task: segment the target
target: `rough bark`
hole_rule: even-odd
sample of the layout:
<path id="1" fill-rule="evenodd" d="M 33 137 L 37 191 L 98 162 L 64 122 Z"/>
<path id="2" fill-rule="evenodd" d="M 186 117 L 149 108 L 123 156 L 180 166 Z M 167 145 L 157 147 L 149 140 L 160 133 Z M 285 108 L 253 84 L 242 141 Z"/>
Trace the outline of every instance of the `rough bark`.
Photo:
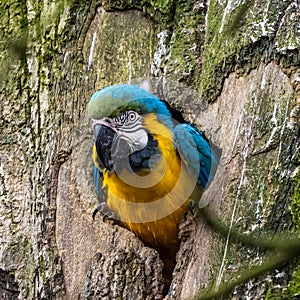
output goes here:
<path id="1" fill-rule="evenodd" d="M 300 11 L 297 1 L 153 1 L 42 1 L 12 1 L 0 2 L 1 45 L 0 106 L 0 153 L 0 297 L 7 299 L 160 299 L 163 291 L 162 264 L 156 251 L 146 247 L 131 233 L 120 227 L 100 220 L 92 221 L 91 215 L 97 201 L 93 188 L 91 153 L 92 138 L 85 112 L 86 105 L 94 91 L 106 85 L 123 82 L 140 82 L 181 110 L 186 119 L 198 125 L 222 151 L 221 163 L 213 183 L 201 200 L 201 205 L 209 204 L 209 210 L 226 224 L 238 229 L 245 234 L 270 235 L 284 231 L 286 236 L 298 230 L 300 225 L 299 172 L 299 49 L 300 33 L 298 28 Z M 211 229 L 200 216 L 189 216 L 181 225 L 180 237 L 182 242 L 178 255 L 172 283 L 167 299 L 182 299 L 206 288 L 214 288 L 239 276 L 244 267 L 263 263 L 268 257 L 264 250 L 245 247 L 240 243 L 227 243 L 227 238 Z M 239 286 L 230 297 L 236 299 L 249 297 L 253 299 L 299 296 L 299 270 L 295 261 L 252 280 L 243 286 Z M 153 80 L 152 76 L 168 80 Z"/>

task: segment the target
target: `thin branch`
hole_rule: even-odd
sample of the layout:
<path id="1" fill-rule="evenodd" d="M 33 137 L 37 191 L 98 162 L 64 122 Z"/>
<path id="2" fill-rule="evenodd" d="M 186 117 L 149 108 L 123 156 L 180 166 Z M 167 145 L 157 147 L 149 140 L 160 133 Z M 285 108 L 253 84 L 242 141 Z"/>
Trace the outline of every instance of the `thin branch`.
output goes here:
<path id="1" fill-rule="evenodd" d="M 203 300 L 216 299 L 220 299 L 220 297 L 225 297 L 230 295 L 233 291 L 236 286 L 247 283 L 251 279 L 259 276 L 269 271 L 271 271 L 281 266 L 282 264 L 291 262 L 295 257 L 290 251 L 289 253 L 285 253 L 275 254 L 266 261 L 259 266 L 254 267 L 248 271 L 244 272 L 240 272 L 238 279 L 229 282 L 222 285 L 217 291 L 213 291 L 203 294 L 203 291 L 192 298 L 194 300 Z M 296 256 L 300 256 L 300 248 L 298 248 L 298 255 Z"/>
<path id="2" fill-rule="evenodd" d="M 197 300 L 218 299 L 230 295 L 236 286 L 247 283 L 251 279 L 259 276 L 269 271 L 271 271 L 281 266 L 285 263 L 291 263 L 296 258 L 300 258 L 300 239 L 293 235 L 288 238 L 284 238 L 278 235 L 272 238 L 272 241 L 269 236 L 261 236 L 258 238 L 253 235 L 245 235 L 234 229 L 233 228 L 230 234 L 230 239 L 244 244 L 253 247 L 271 251 L 273 253 L 271 257 L 260 265 L 259 266 L 255 266 L 248 270 L 243 272 L 240 272 L 237 279 L 224 284 L 216 291 L 210 291 L 206 293 L 202 291 L 190 299 Z M 228 227 L 223 224 L 217 217 L 212 217 L 207 208 L 204 208 L 199 211 L 202 218 L 213 230 L 225 236 L 225 238 L 228 234 Z"/>
<path id="3" fill-rule="evenodd" d="M 273 251 L 282 252 L 291 251 L 292 248 L 300 248 L 300 240 L 298 236 L 289 232 L 288 235 L 284 233 L 285 236 L 279 234 L 271 237 L 267 235 L 262 235 L 261 232 L 259 237 L 253 234 L 246 235 L 233 228 L 231 229 L 230 236 L 230 240 L 237 242 L 240 242 L 248 246 L 261 249 Z M 202 218 L 210 228 L 219 233 L 225 237 L 227 237 L 228 233 L 228 226 L 224 225 L 222 221 L 218 218 L 210 213 L 207 208 L 200 209 L 200 214 Z"/>

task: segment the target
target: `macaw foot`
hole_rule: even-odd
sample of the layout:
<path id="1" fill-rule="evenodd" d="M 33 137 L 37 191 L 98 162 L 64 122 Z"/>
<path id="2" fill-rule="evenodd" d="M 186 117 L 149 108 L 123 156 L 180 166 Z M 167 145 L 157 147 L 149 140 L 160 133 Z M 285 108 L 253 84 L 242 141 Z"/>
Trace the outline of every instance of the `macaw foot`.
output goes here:
<path id="1" fill-rule="evenodd" d="M 96 216 L 96 215 L 99 211 L 103 216 L 103 220 L 104 222 L 109 221 L 113 221 L 114 223 L 118 223 L 120 219 L 119 215 L 113 211 L 109 209 L 109 208 L 105 202 L 101 202 L 96 208 L 92 215 L 94 221 Z"/>
<path id="2" fill-rule="evenodd" d="M 184 212 L 184 220 L 187 220 L 189 214 L 192 214 L 190 215 L 195 216 L 196 212 L 195 211 L 196 205 L 194 200 L 192 199 L 190 199 L 189 202 L 189 206 L 188 210 Z"/>

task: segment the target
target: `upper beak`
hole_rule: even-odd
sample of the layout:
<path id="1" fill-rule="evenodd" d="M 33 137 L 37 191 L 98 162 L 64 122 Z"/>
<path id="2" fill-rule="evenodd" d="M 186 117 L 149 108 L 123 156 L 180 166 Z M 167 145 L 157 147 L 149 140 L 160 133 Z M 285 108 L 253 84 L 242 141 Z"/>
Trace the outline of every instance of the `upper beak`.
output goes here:
<path id="1" fill-rule="evenodd" d="M 99 131 L 101 127 L 101 126 L 105 126 L 111 129 L 116 132 L 117 132 L 115 128 L 114 128 L 112 124 L 111 119 L 110 119 L 106 117 L 102 119 L 93 119 L 92 117 L 91 122 L 93 124 L 91 124 L 93 131 L 95 139 L 97 138 Z"/>
<path id="2" fill-rule="evenodd" d="M 93 132 L 94 133 L 95 143 L 97 154 L 104 167 L 111 172 L 123 164 L 127 157 L 133 152 L 130 143 L 121 136 L 120 136 L 118 131 L 115 127 L 111 119 L 107 117 L 99 120 L 95 119 L 91 119 Z"/>
<path id="3" fill-rule="evenodd" d="M 115 128 L 113 127 L 111 122 L 109 118 L 104 118 L 99 120 L 95 119 L 92 119 L 92 128 L 94 133 L 95 143 L 97 153 L 100 160 L 107 170 L 112 171 L 114 169 L 111 152 L 112 151 L 112 147 L 114 143 L 117 132 Z"/>

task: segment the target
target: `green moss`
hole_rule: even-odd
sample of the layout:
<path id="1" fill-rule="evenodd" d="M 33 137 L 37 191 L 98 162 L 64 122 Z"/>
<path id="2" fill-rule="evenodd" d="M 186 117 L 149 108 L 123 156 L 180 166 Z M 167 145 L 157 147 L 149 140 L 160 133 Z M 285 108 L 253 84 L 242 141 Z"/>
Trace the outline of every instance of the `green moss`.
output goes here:
<path id="1" fill-rule="evenodd" d="M 6 142 L 7 154 L 17 150 L 17 154 L 24 154 L 24 159 L 28 166 L 26 170 L 21 167 L 15 170 L 16 175 L 37 171 L 28 180 L 35 178 L 28 192 L 28 201 L 32 204 L 25 208 L 25 214 L 32 213 L 33 215 L 28 224 L 33 226 L 32 232 L 39 231 L 39 235 L 34 237 L 34 232 L 26 239 L 26 229 L 23 237 L 18 237 L 23 228 L 18 220 L 14 220 L 15 213 L 14 209 L 15 203 L 11 206 L 12 211 L 9 215 L 12 219 L 8 235 L 13 242 L 2 251 L 8 269 L 17 270 L 21 296 L 32 300 L 34 292 L 33 281 L 40 276 L 44 282 L 56 286 L 58 279 L 49 277 L 49 274 L 53 274 L 51 268 L 56 269 L 60 265 L 56 262 L 53 252 L 56 250 L 44 244 L 43 240 L 45 236 L 41 232 L 51 226 L 49 220 L 38 229 L 33 227 L 45 216 L 40 213 L 48 209 L 43 206 L 47 201 L 45 197 L 43 182 L 46 175 L 41 175 L 47 163 L 46 158 L 50 158 L 48 152 L 46 155 L 46 143 L 58 145 L 57 141 L 59 137 L 52 137 L 51 141 L 43 142 L 41 131 L 48 130 L 47 123 L 54 125 L 55 118 L 62 119 L 62 114 L 57 113 L 54 107 L 59 106 L 65 107 L 62 103 L 66 97 L 60 97 L 61 103 L 54 96 L 47 92 L 47 99 L 40 97 L 46 86 L 57 84 L 57 79 L 62 77 L 61 73 L 71 69 L 63 62 L 64 55 L 68 52 L 76 53 L 76 47 L 69 46 L 70 51 L 63 47 L 68 39 L 77 40 L 66 31 L 68 27 L 63 25 L 62 15 L 65 11 L 65 20 L 77 19 L 69 27 L 73 26 L 73 33 L 76 21 L 78 28 L 82 26 L 84 18 L 78 11 L 74 14 L 68 14 L 68 7 L 64 7 L 66 1 L 50 2 L 33 1 L 29 7 L 27 1 L 16 1 L 8 0 L 0 2 L 0 63 L 2 71 L 0 75 L 0 91 L 3 96 L 0 105 L 0 114 L 5 106 L 7 111 L 0 123 L 1 139 Z M 42 125 L 40 106 L 43 101 L 46 105 L 45 119 Z M 16 144 L 17 132 L 27 131 L 26 139 L 21 133 Z M 46 254 L 43 250 L 49 247 Z M 49 9 L 43 5 L 49 4 Z M 59 32 L 58 27 L 64 28 Z M 17 158 L 13 163 L 17 165 Z M 38 257 L 34 257 L 36 253 L 39 253 Z M 86 3 L 80 5 L 87 7 Z M 65 49 L 63 55 L 61 49 Z M 48 299 L 56 297 L 45 297 Z M 73 34 L 78 34 L 79 30 Z"/>
<path id="2" fill-rule="evenodd" d="M 298 168 L 298 171 L 293 181 L 294 181 L 294 190 L 292 200 L 290 207 L 292 214 L 293 218 L 293 222 L 295 226 L 297 231 L 300 232 L 300 172 Z M 295 297 L 300 296 L 300 265 L 298 265 L 298 268 L 294 271 L 293 276 L 293 278 L 289 284 L 288 289 L 288 293 L 289 297 Z"/>
<path id="3" fill-rule="evenodd" d="M 20 61 L 25 64 L 26 51 L 27 43 L 27 27 L 28 23 L 27 18 L 27 7 L 25 1 L 19 1 L 15 2 L 9 1 L 2 1 L 0 4 L 0 16 L 1 22 L 0 27 L 1 31 L 0 36 L 0 67 L 1 65 L 0 84 L 1 82 L 0 89 L 3 82 L 4 82 L 3 86 L 6 87 L 7 85 L 5 82 L 9 76 L 8 75 L 11 69 Z"/>
<path id="4" fill-rule="evenodd" d="M 155 0 L 149 1 L 145 0 L 141 1 L 136 0 L 130 1 L 132 0 L 106 0 L 101 3 L 106 11 L 126 10 L 133 9 L 137 9 L 143 11 L 143 13 L 154 21 L 166 27 L 170 26 L 173 22 L 172 21 L 175 10 L 176 2 L 178 1 L 172 0 Z"/>
<path id="5" fill-rule="evenodd" d="M 282 58 L 290 57 L 293 50 L 287 51 L 278 48 L 278 42 L 275 30 L 279 27 L 288 32 L 294 32 L 295 22 L 289 22 L 287 21 L 279 26 L 281 19 L 287 8 L 287 3 L 277 0 L 272 1 L 268 3 L 249 0 L 240 5 L 234 4 L 230 1 L 223 1 L 221 6 L 220 1 L 212 0 L 210 2 L 207 21 L 205 48 L 203 58 L 203 70 L 199 87 L 200 95 L 210 101 L 214 101 L 221 91 L 223 82 L 227 75 L 235 70 L 236 75 L 246 73 L 255 68 L 262 61 L 267 62 L 274 59 L 277 56 Z M 283 49 L 289 49 L 292 45 L 288 39 L 280 43 Z M 294 64 L 300 63 L 295 54 L 292 59 Z"/>
<path id="6" fill-rule="evenodd" d="M 298 266 L 298 267 L 295 271 L 293 275 L 293 279 L 290 283 L 288 287 L 288 291 L 287 292 L 290 300 L 291 299 L 296 299 L 297 296 L 300 296 L 300 266 Z"/>
<path id="7" fill-rule="evenodd" d="M 294 190 L 291 204 L 290 206 L 293 218 L 293 223 L 294 223 L 297 230 L 298 231 L 300 232 L 300 172 L 299 169 L 295 177 L 294 178 Z"/>
<path id="8" fill-rule="evenodd" d="M 224 13 L 225 7 L 220 6 L 219 1 L 214 0 L 210 2 L 208 14 L 208 21 L 206 34 L 204 58 L 203 61 L 203 72 L 201 76 L 200 93 L 203 96 L 208 96 L 209 98 L 213 98 L 218 95 L 218 90 L 220 89 L 224 79 L 220 75 L 220 73 L 226 75 L 233 70 L 228 67 L 233 64 L 234 57 L 245 43 L 242 39 L 242 26 L 245 20 L 245 16 L 251 5 L 252 1 L 248 1 L 243 5 L 239 6 L 231 13 L 224 17 Z"/>
<path id="9" fill-rule="evenodd" d="M 277 291 L 271 286 L 272 287 L 269 287 L 267 291 L 264 299 L 267 300 L 272 300 L 285 299 L 284 295 L 283 295 L 281 290 Z"/>
<path id="10" fill-rule="evenodd" d="M 172 79 L 178 81 L 184 81 L 190 84 L 195 80 L 200 77 L 201 69 L 202 46 L 204 43 L 204 32 L 202 29 L 204 28 L 206 8 L 204 7 L 195 7 L 195 1 L 179 1 L 176 7 L 176 11 L 174 17 L 174 25 L 170 42 L 170 55 L 168 56 L 167 67 L 167 76 Z"/>
<path id="11" fill-rule="evenodd" d="M 194 0 L 183 1 L 167 0 L 137 1 L 121 0 L 115 1 L 109 0 L 101 1 L 101 6 L 108 12 L 114 12 L 127 11 L 137 10 L 142 11 L 149 21 L 151 34 L 147 35 L 149 47 L 147 61 L 150 66 L 153 55 L 160 47 L 166 47 L 166 53 L 160 53 L 159 64 L 157 67 L 158 76 L 167 76 L 174 80 L 183 80 L 189 83 L 193 83 L 194 77 L 200 78 L 202 53 L 205 33 L 204 28 L 206 9 L 205 5 L 200 4 Z M 113 17 L 106 17 L 102 25 L 103 31 L 114 22 Z M 166 32 L 163 45 L 159 44 L 163 42 L 156 36 L 163 31 Z M 103 70 L 100 75 L 100 81 L 107 79 L 107 71 Z M 118 70 L 128 74 L 128 66 L 123 64 Z M 113 68 L 120 57 L 116 57 L 110 64 Z M 107 62 L 112 61 L 109 56 Z M 122 16 L 119 15 L 120 24 Z M 111 34 L 117 35 L 118 31 Z M 106 40 L 105 45 L 106 45 L 110 38 Z M 124 31 L 121 27 L 119 31 Z M 113 45 L 109 45 L 112 49 Z M 118 81 L 122 81 L 121 77 Z M 109 52 L 115 52 L 115 50 Z"/>
<path id="12" fill-rule="evenodd" d="M 46 273 L 47 269 L 47 265 L 45 261 L 43 256 L 39 256 L 38 260 L 38 264 L 39 272 L 40 273 L 44 284 L 47 282 L 47 278 Z"/>
<path id="13" fill-rule="evenodd" d="M 94 73 L 98 74 L 96 89 L 115 83 L 123 83 L 136 78 L 145 77 L 150 75 L 150 45 L 149 41 L 150 37 L 150 28 L 149 23 L 145 17 L 140 13 L 136 11 L 118 12 L 104 14 L 101 30 L 97 36 L 97 43 L 94 54 L 94 61 L 98 61 L 93 66 Z M 97 45 L 101 45 L 98 49 Z"/>

